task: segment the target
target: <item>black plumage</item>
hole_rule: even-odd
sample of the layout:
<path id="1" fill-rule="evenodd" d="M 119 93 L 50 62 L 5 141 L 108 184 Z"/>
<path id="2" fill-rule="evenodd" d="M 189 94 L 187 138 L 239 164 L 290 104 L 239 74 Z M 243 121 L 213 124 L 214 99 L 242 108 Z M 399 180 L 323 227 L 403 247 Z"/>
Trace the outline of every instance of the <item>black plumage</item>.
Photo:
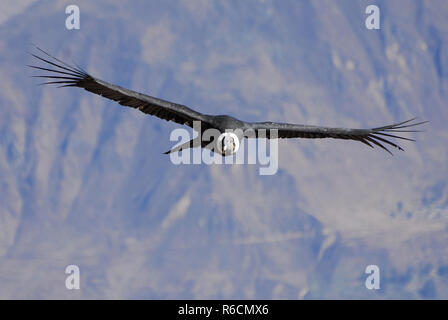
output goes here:
<path id="1" fill-rule="evenodd" d="M 200 113 L 186 106 L 136 92 L 107 82 L 92 76 L 78 66 L 73 67 L 47 53 L 41 49 L 37 48 L 46 58 L 34 54 L 30 54 L 35 58 L 46 64 L 46 67 L 32 65 L 28 67 L 44 71 L 48 74 L 33 76 L 49 80 L 45 84 L 58 84 L 62 87 L 78 87 L 115 101 L 122 105 L 134 108 L 162 119 L 193 127 L 193 121 L 200 121 L 202 131 L 213 128 L 222 133 L 229 129 L 240 129 L 244 131 L 252 131 L 257 138 L 265 133 L 264 137 L 271 138 L 269 130 L 277 130 L 277 138 L 330 138 L 359 141 L 371 147 L 377 146 L 391 153 L 387 147 L 391 146 L 403 150 L 397 143 L 393 142 L 391 138 L 411 141 L 415 140 L 399 135 L 403 133 L 419 132 L 413 128 L 426 122 L 416 122 L 415 118 L 405 121 L 381 127 L 366 129 L 336 128 L 295 124 L 271 122 L 246 122 L 227 115 L 212 116 Z M 185 148 L 200 146 L 205 147 L 206 143 L 192 140 L 190 143 L 167 152 L 179 151 Z"/>

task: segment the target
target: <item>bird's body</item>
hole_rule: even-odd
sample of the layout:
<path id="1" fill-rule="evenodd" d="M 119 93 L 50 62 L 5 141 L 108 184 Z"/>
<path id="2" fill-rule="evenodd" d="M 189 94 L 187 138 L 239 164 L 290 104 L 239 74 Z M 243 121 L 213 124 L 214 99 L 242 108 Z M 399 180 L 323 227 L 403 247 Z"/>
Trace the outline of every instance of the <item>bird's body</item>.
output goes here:
<path id="1" fill-rule="evenodd" d="M 231 116 L 225 115 L 219 115 L 215 116 L 211 115 L 207 115 L 208 119 L 207 118 L 207 122 L 212 124 L 214 128 L 218 129 L 221 133 L 225 132 L 227 130 L 246 129 L 248 128 L 247 123 L 248 122 L 241 121 Z"/>
<path id="2" fill-rule="evenodd" d="M 238 132 L 233 136 L 225 135 L 220 141 L 227 144 L 227 149 L 231 143 L 230 138 L 240 140 L 244 137 L 289 138 L 329 138 L 359 141 L 371 147 L 375 145 L 382 148 L 390 153 L 385 144 L 403 150 L 399 145 L 391 141 L 390 138 L 414 141 L 414 140 L 396 134 L 407 132 L 418 132 L 412 128 L 425 122 L 414 123 L 415 118 L 395 124 L 369 129 L 332 128 L 328 127 L 272 122 L 246 122 L 227 115 L 205 115 L 186 106 L 140 93 L 115 85 L 94 77 L 78 67 L 73 67 L 37 48 L 42 53 L 49 57 L 45 59 L 34 54 L 31 55 L 50 66 L 46 67 L 34 66 L 28 67 L 48 72 L 50 74 L 35 76 L 40 78 L 51 79 L 46 84 L 59 84 L 63 87 L 78 87 L 115 101 L 122 105 L 135 108 L 147 114 L 194 128 L 195 122 L 200 124 L 201 135 L 208 130 L 214 130 L 222 134 L 229 130 Z M 227 153 L 217 147 L 218 139 L 212 144 L 208 141 L 201 141 L 194 139 L 165 153 L 180 151 L 187 148 L 198 147 L 208 148 L 215 152 L 219 152 L 224 155 L 234 153 L 234 149 Z"/>

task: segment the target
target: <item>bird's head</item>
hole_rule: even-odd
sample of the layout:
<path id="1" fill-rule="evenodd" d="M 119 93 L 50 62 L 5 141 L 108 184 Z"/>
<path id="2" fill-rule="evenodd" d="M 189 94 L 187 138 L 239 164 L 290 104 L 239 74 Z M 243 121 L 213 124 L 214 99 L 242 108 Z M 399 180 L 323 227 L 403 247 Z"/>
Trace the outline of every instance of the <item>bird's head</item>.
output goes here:
<path id="1" fill-rule="evenodd" d="M 239 139 L 235 133 L 231 132 L 223 132 L 218 138 L 217 148 L 220 153 L 224 156 L 230 155 L 237 152 L 239 150 L 240 144 Z"/>

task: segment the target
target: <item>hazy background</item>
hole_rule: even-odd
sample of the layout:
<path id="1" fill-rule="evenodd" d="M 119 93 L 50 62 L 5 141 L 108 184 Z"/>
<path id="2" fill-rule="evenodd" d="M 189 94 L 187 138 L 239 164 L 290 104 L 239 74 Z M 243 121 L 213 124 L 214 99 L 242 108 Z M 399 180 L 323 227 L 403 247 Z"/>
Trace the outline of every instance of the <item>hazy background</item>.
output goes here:
<path id="1" fill-rule="evenodd" d="M 0 259 L 0 298 L 153 298 L 312 299 L 318 298 L 405 299 L 448 298 L 448 134 L 446 130 L 448 87 L 448 1 L 252 0 L 108 1 L 57 1 L 7 0 L 0 3 Z M 67 62 L 76 61 L 95 76 L 120 85 L 193 107 L 204 113 L 233 115 L 248 121 L 282 121 L 343 127 L 375 127 L 414 117 L 431 121 L 424 133 L 410 134 L 418 143 L 402 142 L 406 152 L 396 152 L 393 157 L 381 150 L 373 150 L 357 142 L 329 140 L 279 141 L 279 172 L 273 176 L 259 176 L 257 165 L 214 166 L 200 165 L 173 165 L 163 153 L 175 143 L 168 141 L 171 130 L 180 127 L 78 89 L 41 86 L 24 65 L 36 63 L 26 51 L 33 51 L 32 42 Z M 373 3 L 381 8 L 381 30 L 365 29 L 365 7 Z M 65 289 L 65 266 L 76 263 L 81 271 L 81 290 Z M 381 269 L 381 290 L 365 289 L 365 268 L 374 263 Z M 81 11 L 81 30 L 67 30 L 65 9 L 68 4 L 77 4 Z"/>

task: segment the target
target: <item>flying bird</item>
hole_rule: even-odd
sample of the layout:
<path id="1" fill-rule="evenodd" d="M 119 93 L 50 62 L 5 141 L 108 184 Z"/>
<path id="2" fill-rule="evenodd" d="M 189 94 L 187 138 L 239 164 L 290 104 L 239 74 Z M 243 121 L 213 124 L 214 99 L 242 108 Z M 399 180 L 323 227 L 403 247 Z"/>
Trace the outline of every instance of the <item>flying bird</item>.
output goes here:
<path id="1" fill-rule="evenodd" d="M 55 84 L 61 87 L 79 87 L 96 94 L 115 101 L 124 106 L 131 107 L 164 120 L 171 121 L 194 128 L 195 122 L 200 124 L 201 135 L 164 153 L 166 154 L 190 148 L 197 147 L 207 148 L 223 155 L 228 155 L 236 152 L 239 141 L 245 137 L 286 138 L 331 138 L 358 141 L 370 147 L 377 146 L 392 154 L 388 148 L 393 147 L 405 151 L 390 138 L 412 141 L 416 140 L 402 136 L 402 133 L 420 132 L 414 128 L 428 121 L 416 122 L 416 118 L 389 125 L 367 129 L 336 128 L 297 124 L 270 122 L 246 122 L 227 115 L 207 115 L 194 110 L 186 106 L 147 95 L 118 86 L 94 77 L 77 65 L 74 67 L 58 59 L 37 47 L 36 48 L 42 55 L 31 53 L 31 55 L 45 65 L 28 65 L 28 67 L 46 72 L 46 74 L 32 76 L 46 79 L 43 84 Z M 201 141 L 200 136 L 208 129 L 213 129 L 221 135 L 211 141 Z M 254 135 L 245 136 L 244 132 L 249 132 Z"/>

